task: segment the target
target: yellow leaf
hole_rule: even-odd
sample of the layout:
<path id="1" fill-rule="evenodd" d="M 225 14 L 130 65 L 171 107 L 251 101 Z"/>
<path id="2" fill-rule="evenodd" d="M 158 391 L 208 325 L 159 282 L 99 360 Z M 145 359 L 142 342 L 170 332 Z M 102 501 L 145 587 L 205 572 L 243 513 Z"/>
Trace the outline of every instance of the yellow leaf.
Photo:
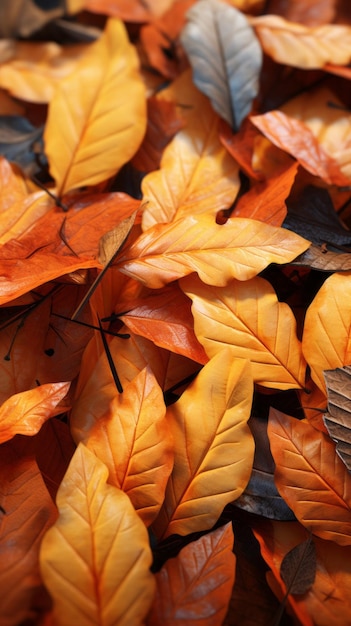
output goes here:
<path id="1" fill-rule="evenodd" d="M 142 282 L 149 287 L 156 288 L 196 271 L 203 282 L 211 285 L 224 286 L 233 278 L 245 281 L 253 277 L 271 263 L 288 263 L 309 247 L 310 242 L 290 231 L 247 218 L 231 218 L 223 226 L 216 223 L 214 217 L 208 214 L 202 214 L 183 218 L 169 224 L 156 225 L 144 233 L 126 249 L 118 261 L 120 271 Z"/>
<path id="2" fill-rule="evenodd" d="M 233 280 L 224 287 L 215 287 L 204 285 L 195 275 L 181 280 L 181 286 L 193 302 L 192 308 L 195 333 L 210 359 L 226 346 L 230 346 L 234 357 L 251 360 L 253 379 L 262 385 L 279 389 L 299 388 L 304 386 L 306 364 L 302 354 L 301 345 L 296 335 L 296 320 L 288 304 L 279 302 L 272 286 L 265 280 L 257 277 L 249 281 L 243 282 Z"/>
<path id="3" fill-rule="evenodd" d="M 235 570 L 236 558 L 233 552 L 233 543 L 234 539 L 231 522 L 205 535 L 183 548 L 176 558 L 170 558 L 156 575 L 157 588 L 154 602 L 147 621 L 147 626 L 187 626 L 193 622 L 197 626 L 221 626 L 226 615 L 235 577 Z"/>
<path id="4" fill-rule="evenodd" d="M 161 169 L 148 174 L 142 181 L 143 202 L 147 203 L 143 213 L 142 226 L 146 230 L 158 223 L 167 223 L 185 216 L 211 212 L 214 217 L 218 211 L 231 205 L 239 190 L 238 165 L 221 144 L 218 131 L 219 119 L 206 98 L 194 88 L 192 93 L 186 93 L 186 98 L 182 97 L 182 105 L 191 107 L 197 114 L 192 119 L 192 123 L 178 133 L 165 150 L 161 163 Z"/>
<path id="5" fill-rule="evenodd" d="M 34 435 L 39 431 L 43 423 L 55 414 L 55 406 L 62 400 L 69 390 L 70 382 L 62 382 L 60 383 L 48 383 L 37 387 L 31 390 L 26 391 L 13 395 L 6 400 L 0 408 L 0 443 L 7 441 L 17 434 Z"/>
<path id="6" fill-rule="evenodd" d="M 271 408 L 269 420 L 268 432 L 272 454 L 276 465 L 275 482 L 280 493 L 292 510 L 299 521 L 311 532 L 322 538 L 335 542 L 343 546 L 351 546 L 351 478 L 344 464 L 336 453 L 335 445 L 328 436 L 314 428 L 307 422 L 300 421 Z"/>
<path id="7" fill-rule="evenodd" d="M 311 369 L 312 378 L 321 390 L 326 394 L 326 387 L 322 371 L 351 364 L 351 312 L 350 305 L 351 291 L 350 272 L 332 274 L 324 283 L 313 300 L 306 313 L 302 342 L 303 353 Z"/>
<path id="8" fill-rule="evenodd" d="M 230 350 L 223 350 L 200 371 L 194 382 L 190 384 L 179 400 L 168 408 L 167 417 L 171 427 L 174 441 L 175 453 L 174 467 L 167 485 L 165 501 L 153 527 L 158 536 L 168 536 L 174 533 L 183 534 L 211 528 L 217 520 L 225 505 L 239 497 L 247 485 L 252 469 L 254 446 L 254 441 L 247 423 L 250 413 L 253 389 L 250 367 L 247 361 L 234 359 Z"/>
<path id="9" fill-rule="evenodd" d="M 41 546 L 40 561 L 43 580 L 53 599 L 55 617 L 57 626 L 141 626 L 152 602 L 155 584 L 150 568 L 152 559 L 147 530 L 133 508 L 127 495 L 114 486 L 106 484 L 108 473 L 106 466 L 81 443 L 75 453 L 57 494 L 59 518 L 45 535 Z"/>
<path id="10" fill-rule="evenodd" d="M 51 173 L 56 182 L 59 195 L 83 185 L 94 185 L 114 175 L 133 155 L 141 142 L 146 126 L 146 112 L 145 89 L 138 71 L 138 58 L 134 48 L 129 42 L 123 23 L 116 19 L 110 19 L 100 40 L 93 44 L 72 73 L 60 82 L 58 89 L 50 103 L 44 138 Z"/>
<path id="11" fill-rule="evenodd" d="M 265 53 L 270 56 L 278 63 L 306 69 L 323 68 L 327 62 L 339 65 L 347 65 L 351 59 L 351 27 L 347 25 L 327 24 L 315 27 L 311 27 L 289 21 L 277 15 L 264 15 L 249 19 L 254 28 Z"/>
<path id="12" fill-rule="evenodd" d="M 144 368 L 135 379 L 124 387 L 123 394 L 114 397 L 106 414 L 98 420 L 87 438 L 86 444 L 109 468 L 109 482 L 123 490 L 129 497 L 137 512 L 146 525 L 150 525 L 157 515 L 163 501 L 167 481 L 173 465 L 173 448 L 171 434 L 165 416 L 166 411 L 162 392 L 154 376 L 149 368 Z"/>

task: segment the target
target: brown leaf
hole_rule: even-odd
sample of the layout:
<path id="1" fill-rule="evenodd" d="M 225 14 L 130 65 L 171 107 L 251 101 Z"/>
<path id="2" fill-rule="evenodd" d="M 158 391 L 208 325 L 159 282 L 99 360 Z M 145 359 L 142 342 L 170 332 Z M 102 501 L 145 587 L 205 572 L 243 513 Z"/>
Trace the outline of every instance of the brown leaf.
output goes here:
<path id="1" fill-rule="evenodd" d="M 351 369 L 350 365 L 332 370 L 324 370 L 324 376 L 327 388 L 328 411 L 324 416 L 324 422 L 330 436 L 336 443 L 336 451 L 350 472 L 351 472 L 351 406 L 351 385 L 350 383 Z"/>
<path id="2" fill-rule="evenodd" d="M 312 244 L 310 248 L 296 258 L 293 263 L 296 265 L 306 266 L 315 269 L 328 272 L 332 272 L 351 271 L 351 253 L 342 253 L 334 252 Z"/>
<path id="3" fill-rule="evenodd" d="M 280 574 L 287 588 L 287 592 L 296 595 L 301 595 L 306 593 L 313 584 L 316 576 L 316 550 L 311 535 L 308 539 L 291 549 L 284 557 L 280 567 Z"/>

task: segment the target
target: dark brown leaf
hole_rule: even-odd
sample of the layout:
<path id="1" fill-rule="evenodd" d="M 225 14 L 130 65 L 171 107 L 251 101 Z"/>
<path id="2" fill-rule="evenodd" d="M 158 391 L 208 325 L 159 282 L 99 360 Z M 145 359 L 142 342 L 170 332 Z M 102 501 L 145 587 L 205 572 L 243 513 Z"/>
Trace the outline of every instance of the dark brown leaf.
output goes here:
<path id="1" fill-rule="evenodd" d="M 299 595 L 306 593 L 314 582 L 316 571 L 316 551 L 311 535 L 306 541 L 296 546 L 286 554 L 281 564 L 280 571 L 281 576 L 287 587 L 287 593 Z"/>
<path id="2" fill-rule="evenodd" d="M 351 473 L 351 366 L 344 367 L 324 371 L 324 377 L 327 385 L 328 411 L 324 417 L 324 421 L 330 436 L 336 443 L 336 451 Z"/>

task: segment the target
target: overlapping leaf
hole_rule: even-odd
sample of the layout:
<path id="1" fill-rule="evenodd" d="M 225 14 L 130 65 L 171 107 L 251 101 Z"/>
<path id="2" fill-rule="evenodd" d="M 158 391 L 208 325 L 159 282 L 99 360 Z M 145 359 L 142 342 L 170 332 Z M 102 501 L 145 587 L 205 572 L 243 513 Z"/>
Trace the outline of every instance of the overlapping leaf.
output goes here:
<path id="1" fill-rule="evenodd" d="M 347 366 L 333 370 L 325 370 L 324 375 L 327 387 L 328 399 L 328 411 L 324 416 L 324 422 L 330 436 L 336 443 L 336 451 L 345 464 L 350 473 L 351 471 L 351 432 L 350 428 L 351 424 L 351 387 L 350 380 L 351 366 Z"/>
<path id="2" fill-rule="evenodd" d="M 334 273 L 325 281 L 307 310 L 304 327 L 302 343 L 303 352 L 310 367 L 312 377 L 321 390 L 326 391 L 323 371 L 347 365 L 351 362 L 351 347 L 350 343 L 351 329 L 351 312 L 348 302 L 351 294 L 350 273 L 345 271 L 345 274 Z"/>
<path id="3" fill-rule="evenodd" d="M 258 92 L 258 81 L 262 60 L 262 51 L 253 31 L 246 18 L 240 11 L 217 0 L 200 0 L 187 14 L 188 23 L 182 31 L 181 40 L 190 60 L 193 70 L 194 81 L 198 88 L 209 97 L 214 108 L 220 116 L 228 122 L 233 129 L 238 130 L 244 117 L 250 112 L 253 100 Z"/>
<path id="4" fill-rule="evenodd" d="M 211 626 L 221 626 L 226 613 L 235 577 L 235 570 L 236 558 L 232 551 L 234 538 L 231 523 L 207 534 L 183 548 L 176 558 L 168 560 L 156 576 L 157 587 L 154 602 L 147 621 L 147 626 L 169 626 L 177 624 L 185 626 L 192 623 L 198 626 L 207 626 L 210 620 Z"/>
<path id="5" fill-rule="evenodd" d="M 289 21 L 277 15 L 264 15 L 250 19 L 250 23 L 254 28 L 266 55 L 267 54 L 279 63 L 307 69 L 322 68 L 329 62 L 334 64 L 347 65 L 351 58 L 351 29 L 348 25 L 338 24 L 326 24 L 321 26 L 311 27 Z"/>
<path id="6" fill-rule="evenodd" d="M 165 417 L 166 410 L 161 389 L 150 369 L 145 368 L 132 382 L 125 386 L 123 393 L 113 399 L 107 413 L 98 420 L 89 435 L 86 444 L 109 468 L 109 482 L 123 490 L 129 497 L 134 507 L 145 524 L 149 525 L 155 519 L 163 501 L 166 484 L 173 465 L 173 452 L 171 436 Z"/>
<path id="7" fill-rule="evenodd" d="M 1 405 L 0 410 L 0 443 L 7 441 L 17 434 L 22 434 L 33 435 L 38 432 L 43 423 L 54 415 L 56 405 L 62 400 L 69 390 L 70 383 L 64 382 L 60 383 L 48 383 L 35 388 L 12 396 Z"/>
<path id="8" fill-rule="evenodd" d="M 253 438 L 247 425 L 250 412 L 252 393 L 252 382 L 249 364 L 241 359 L 235 360 L 230 350 L 223 350 L 205 366 L 176 403 L 170 406 L 167 411 L 167 417 L 173 434 L 175 453 L 174 467 L 167 485 L 165 500 L 153 527 L 158 536 L 167 536 L 174 533 L 182 534 L 210 528 L 216 521 L 225 505 L 240 496 L 248 482 L 252 466 L 254 447 Z"/>
<path id="9" fill-rule="evenodd" d="M 41 545 L 40 558 L 42 577 L 54 601 L 54 617 L 58 626 L 77 623 L 81 626 L 96 624 L 127 626 L 142 624 L 152 602 L 155 582 L 149 569 L 152 560 L 146 528 L 134 510 L 127 495 L 114 486 L 106 484 L 108 473 L 106 466 L 81 443 L 71 461 L 57 495 L 59 519 L 45 535 Z"/>
<path id="10" fill-rule="evenodd" d="M 351 497 L 351 478 L 345 466 L 336 453 L 334 443 L 325 435 L 306 422 L 302 422 L 271 408 L 268 431 L 272 452 L 276 465 L 275 480 L 279 491 L 295 514 L 298 520 L 309 530 L 321 538 L 333 541 L 343 546 L 351 546 L 351 523 L 350 519 Z"/>
<path id="11" fill-rule="evenodd" d="M 223 286 L 233 278 L 245 281 L 251 278 L 264 269 L 270 262 L 287 263 L 309 247 L 309 242 L 289 231 L 253 220 L 242 218 L 229 219 L 224 225 L 218 225 L 210 214 L 190 216 L 165 225 L 157 225 L 149 229 L 124 251 L 118 261 L 118 266 L 122 272 L 139 280 L 149 287 L 156 288 L 196 271 L 203 282 L 212 285 Z"/>
<path id="12" fill-rule="evenodd" d="M 227 346 L 230 346 L 234 357 L 250 359 L 254 380 L 265 386 L 281 389 L 298 388 L 304 386 L 306 364 L 302 354 L 301 345 L 296 335 L 296 319 L 287 304 L 279 302 L 271 285 L 263 279 L 257 278 L 244 282 L 233 280 L 224 287 L 214 287 L 204 284 L 194 276 L 182 280 L 181 285 L 185 292 L 193 301 L 192 310 L 194 317 L 195 333 L 210 359 Z"/>
<path id="13" fill-rule="evenodd" d="M 98 42 L 94 43 L 73 72 L 61 81 L 58 89 L 50 103 L 44 138 L 51 173 L 56 182 L 59 195 L 83 185 L 94 185 L 112 176 L 131 158 L 141 143 L 146 127 L 145 89 L 138 72 L 138 60 L 135 50 L 129 42 L 123 23 L 116 19 L 110 19 L 104 33 Z M 61 121 L 59 129 L 57 120 Z"/>

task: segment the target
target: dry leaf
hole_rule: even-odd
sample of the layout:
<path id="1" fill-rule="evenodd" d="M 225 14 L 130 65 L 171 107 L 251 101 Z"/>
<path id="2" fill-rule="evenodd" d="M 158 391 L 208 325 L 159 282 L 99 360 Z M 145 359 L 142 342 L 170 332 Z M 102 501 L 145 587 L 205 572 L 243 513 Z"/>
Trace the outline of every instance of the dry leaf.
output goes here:
<path id="1" fill-rule="evenodd" d="M 350 416 L 351 408 L 351 387 L 350 382 L 351 366 L 344 366 L 346 367 L 329 370 L 324 371 L 324 377 L 326 382 L 328 403 L 328 411 L 324 416 L 324 422 L 330 436 L 336 443 L 336 451 L 351 473 L 351 434 L 350 430 L 351 422 Z"/>
<path id="2" fill-rule="evenodd" d="M 212 358 L 226 346 L 230 346 L 234 357 L 247 359 L 251 361 L 253 379 L 264 386 L 283 389 L 304 387 L 305 370 L 306 366 L 302 353 L 301 345 L 296 335 L 296 322 L 293 314 L 287 304 L 279 302 L 271 285 L 261 277 L 244 282 L 233 280 L 224 287 L 216 287 L 205 285 L 193 275 L 181 281 L 181 287 L 193 302 L 192 308 L 196 336 L 205 349 L 208 356 Z"/>
<path id="3" fill-rule="evenodd" d="M 314 583 L 316 572 L 316 550 L 311 535 L 308 539 L 291 549 L 283 558 L 280 568 L 280 574 L 287 588 L 287 592 L 296 595 L 300 595 L 305 594 Z"/>
<path id="4" fill-rule="evenodd" d="M 87 185 L 94 185 L 112 176 L 133 156 L 140 144 L 146 128 L 146 113 L 145 90 L 138 72 L 138 60 L 135 50 L 129 42 L 123 23 L 111 18 L 107 23 L 104 33 L 98 41 L 92 45 L 71 74 L 60 82 L 58 89 L 50 103 L 44 138 L 51 173 L 57 184 L 59 196 L 75 188 Z M 61 121 L 58 129 L 57 120 Z"/>
<path id="5" fill-rule="evenodd" d="M 188 23 L 183 30 L 181 40 L 192 64 L 194 84 L 209 97 L 214 108 L 220 116 L 228 122 L 232 128 L 238 130 L 244 117 L 250 112 L 253 100 L 258 92 L 258 81 L 262 60 L 262 51 L 253 31 L 245 16 L 238 10 L 217 0 L 200 0 L 187 14 Z"/>
<path id="6" fill-rule="evenodd" d="M 83 445 L 79 444 L 57 494 L 59 518 L 45 535 L 41 545 L 40 562 L 43 580 L 53 599 L 55 621 L 58 626 L 78 625 L 83 626 L 101 623 L 120 626 L 141 625 L 152 603 L 155 582 L 149 569 L 152 560 L 146 528 L 134 510 L 127 495 L 114 486 L 106 484 L 108 473 L 106 466 Z"/>
<path id="7" fill-rule="evenodd" d="M 167 484 L 165 500 L 158 517 L 153 526 L 156 535 L 162 537 L 174 534 L 182 534 L 211 528 L 218 518 L 225 505 L 240 496 L 247 484 L 251 473 L 254 449 L 254 442 L 247 424 L 250 411 L 252 395 L 252 382 L 249 364 L 242 359 L 234 360 L 230 350 L 223 350 L 206 364 L 178 401 L 167 409 L 167 418 L 173 434 L 175 456 L 174 467 Z"/>

